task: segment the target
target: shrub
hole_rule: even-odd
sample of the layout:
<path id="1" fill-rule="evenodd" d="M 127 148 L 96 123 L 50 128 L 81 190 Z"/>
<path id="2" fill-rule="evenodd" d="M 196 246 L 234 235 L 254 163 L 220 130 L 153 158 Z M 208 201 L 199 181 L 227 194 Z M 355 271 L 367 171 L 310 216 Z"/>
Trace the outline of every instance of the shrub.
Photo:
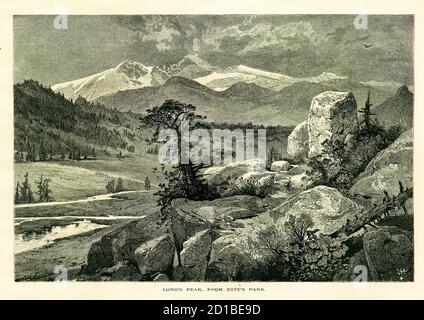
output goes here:
<path id="1" fill-rule="evenodd" d="M 237 257 L 238 271 L 234 280 L 255 281 L 331 281 L 342 271 L 346 270 L 348 259 L 346 255 L 348 248 L 344 244 L 345 236 L 334 238 L 324 235 L 316 235 L 313 229 L 313 222 L 309 216 L 302 214 L 297 217 L 291 216 L 281 228 L 272 225 L 258 232 L 257 237 L 249 239 L 243 252 Z"/>
<path id="2" fill-rule="evenodd" d="M 115 193 L 123 191 L 125 191 L 124 182 L 122 178 L 118 178 L 117 180 L 113 179 L 109 181 L 108 182 L 105 187 L 108 193 Z"/>
<path id="3" fill-rule="evenodd" d="M 147 147 L 146 153 L 151 154 L 156 154 L 154 155 L 158 154 L 159 147 L 157 146 L 159 145 L 155 145 L 155 146 L 148 148 Z"/>
<path id="4" fill-rule="evenodd" d="M 269 170 L 271 169 L 271 166 L 273 162 L 283 160 L 283 157 L 281 153 L 276 148 L 272 146 L 271 148 L 267 150 L 266 169 Z"/>
<path id="5" fill-rule="evenodd" d="M 108 193 L 113 193 L 115 190 L 115 179 L 111 179 L 113 180 L 108 181 L 105 187 Z"/>
<path id="6" fill-rule="evenodd" d="M 262 179 L 258 179 L 258 178 L 254 176 L 249 176 L 251 177 L 245 178 L 240 177 L 236 187 L 237 192 L 241 194 L 256 196 L 263 198 L 267 197 L 272 192 L 274 185 L 274 177 L 270 176 Z"/>
<path id="7" fill-rule="evenodd" d="M 308 160 L 308 164 L 312 169 L 312 171 L 319 172 L 322 177 L 316 184 L 322 184 L 337 188 L 346 189 L 350 188 L 354 180 L 365 168 L 370 161 L 382 150 L 386 148 L 398 138 L 404 129 L 400 126 L 393 126 L 386 130 L 376 120 L 367 127 L 361 127 L 358 131 L 353 139 L 353 146 L 348 147 L 342 142 L 327 142 L 326 148 L 330 153 L 334 155 L 334 159 L 327 159 L 320 157 L 312 158 Z"/>

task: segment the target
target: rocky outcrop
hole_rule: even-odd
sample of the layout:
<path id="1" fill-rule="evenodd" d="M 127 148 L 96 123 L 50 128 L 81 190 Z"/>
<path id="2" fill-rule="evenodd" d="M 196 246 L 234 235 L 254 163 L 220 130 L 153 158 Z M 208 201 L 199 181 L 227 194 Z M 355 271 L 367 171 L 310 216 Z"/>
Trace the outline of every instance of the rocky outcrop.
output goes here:
<path id="1" fill-rule="evenodd" d="M 353 220 L 355 215 L 359 214 L 362 208 L 352 200 L 344 196 L 336 189 L 325 186 L 318 186 L 301 193 L 272 210 L 271 215 L 275 219 L 277 224 L 284 224 L 288 219 L 290 215 L 296 216 L 303 213 L 309 215 L 312 219 L 314 224 L 312 229 L 318 229 L 318 233 L 327 234 L 331 234 L 339 229 L 346 224 L 347 219 Z"/>
<path id="2" fill-rule="evenodd" d="M 129 222 L 122 226 L 105 235 L 99 240 L 93 243 L 89 251 L 87 258 L 87 263 L 81 268 L 81 273 L 92 275 L 106 269 L 111 268 L 123 262 L 128 263 L 137 269 L 137 264 L 134 255 L 135 250 L 142 244 L 157 237 L 170 233 L 169 224 L 166 220 L 162 222 L 158 214 L 151 214 L 144 218 Z"/>
<path id="3" fill-rule="evenodd" d="M 287 153 L 293 158 L 303 158 L 308 156 L 309 150 L 309 139 L 308 124 L 307 120 L 296 126 L 292 132 L 288 137 L 287 148 Z"/>
<path id="4" fill-rule="evenodd" d="M 413 276 L 413 260 L 413 245 L 411 232 L 395 227 L 390 227 L 387 226 L 366 232 L 363 238 L 363 243 L 364 251 L 370 275 L 374 281 L 411 281 Z"/>
<path id="5" fill-rule="evenodd" d="M 358 131 L 357 108 L 356 100 L 351 92 L 339 92 L 327 91 L 315 96 L 312 100 L 308 121 L 309 145 L 309 157 L 320 157 L 330 159 L 337 157 L 332 149 L 333 146 L 339 144 L 346 144 L 353 138 L 353 134 Z"/>
<path id="6" fill-rule="evenodd" d="M 280 160 L 281 161 L 276 161 L 271 164 L 271 170 L 272 172 L 276 172 L 287 171 L 291 169 L 292 167 L 290 163 L 288 161 Z"/>
<path id="7" fill-rule="evenodd" d="M 254 268 L 254 266 L 243 264 L 243 258 L 249 248 L 250 239 L 256 239 L 259 232 L 264 229 L 274 224 L 273 220 L 268 213 L 264 213 L 255 217 L 247 219 L 240 220 L 241 225 L 237 228 L 233 228 L 230 230 L 221 230 L 216 238 L 213 242 L 208 266 L 206 276 L 206 281 L 236 281 L 242 279 L 248 279 L 249 268 Z M 259 251 L 255 258 L 261 259 Z"/>
<path id="8" fill-rule="evenodd" d="M 190 237 L 194 236 L 197 232 L 205 230 L 209 230 L 211 227 L 211 223 L 205 218 L 199 215 L 194 212 L 189 208 L 186 210 L 182 208 L 178 203 L 179 199 L 172 201 L 171 208 L 171 220 L 172 232 L 173 236 L 178 258 L 180 253 L 183 249 L 183 245 Z"/>
<path id="9" fill-rule="evenodd" d="M 413 186 L 412 171 L 413 173 L 413 132 L 410 130 L 405 132 L 394 142 L 388 147 L 377 154 L 369 163 L 363 173 L 359 175 L 348 192 L 353 195 L 360 195 L 367 198 L 371 197 L 374 202 L 381 203 L 384 197 L 384 190 L 391 196 L 399 195 L 400 188 L 399 181 L 405 188 Z M 408 213 L 412 213 L 412 199 L 407 202 Z"/>
<path id="10" fill-rule="evenodd" d="M 175 248 L 172 238 L 168 235 L 163 235 L 151 240 L 144 243 L 137 248 L 134 253 L 137 264 L 140 272 L 143 276 L 147 276 L 152 279 L 155 275 L 162 273 L 168 273 L 173 263 Z"/>
<path id="11" fill-rule="evenodd" d="M 133 252 L 139 245 L 149 239 L 150 235 L 146 231 L 145 223 L 141 221 L 134 221 L 104 236 L 99 240 L 92 244 L 87 257 L 87 265 L 84 267 L 86 272 L 94 272 L 99 269 L 111 267 L 120 261 L 126 260 L 133 261 Z"/>
<path id="12" fill-rule="evenodd" d="M 197 233 L 183 244 L 183 249 L 180 254 L 181 266 L 178 274 L 174 274 L 174 280 L 181 281 L 201 281 L 205 280 L 206 270 L 208 264 L 210 252 L 212 247 L 212 234 L 210 230 L 204 230 Z"/>

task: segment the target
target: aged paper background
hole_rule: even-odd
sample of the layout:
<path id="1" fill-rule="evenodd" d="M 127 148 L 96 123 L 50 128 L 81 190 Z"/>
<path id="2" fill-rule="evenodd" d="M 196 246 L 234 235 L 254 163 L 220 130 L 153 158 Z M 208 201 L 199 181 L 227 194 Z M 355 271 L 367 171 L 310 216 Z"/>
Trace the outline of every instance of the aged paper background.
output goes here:
<path id="1" fill-rule="evenodd" d="M 424 206 L 424 200 L 419 196 L 423 194 L 424 171 L 421 165 L 423 161 L 424 127 L 420 126 L 420 121 L 424 119 L 423 100 L 424 70 L 423 66 L 424 46 L 424 3 L 418 0 L 346 1 L 265 0 L 259 1 L 245 0 L 231 1 L 225 0 L 203 1 L 170 1 L 93 0 L 31 1 L 16 0 L 0 4 L 0 104 L 2 112 L 0 118 L 0 139 L 1 143 L 0 158 L 0 298 L 5 299 L 175 299 L 365 299 L 405 299 L 424 298 L 424 217 L 420 211 Z M 59 14 L 64 7 L 69 14 L 228 14 L 390 14 L 415 14 L 415 102 L 414 155 L 415 271 L 415 283 L 374 283 L 358 285 L 358 283 L 192 283 L 116 283 L 81 282 L 39 283 L 15 283 L 13 247 L 14 234 L 13 213 L 13 27 L 13 14 Z M 209 288 L 224 288 L 224 293 L 186 291 L 198 287 Z M 226 288 L 245 288 L 246 292 L 226 291 Z M 167 288 L 184 288 L 183 292 L 166 291 Z M 249 288 L 261 288 L 265 291 L 249 291 Z"/>

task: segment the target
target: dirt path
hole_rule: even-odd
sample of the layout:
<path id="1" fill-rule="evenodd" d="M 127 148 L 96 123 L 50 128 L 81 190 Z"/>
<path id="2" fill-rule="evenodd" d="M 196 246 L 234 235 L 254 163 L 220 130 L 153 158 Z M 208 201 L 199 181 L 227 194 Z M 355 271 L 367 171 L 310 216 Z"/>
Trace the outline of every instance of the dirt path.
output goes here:
<path id="1" fill-rule="evenodd" d="M 136 193 L 147 193 L 153 191 L 151 190 L 138 190 L 134 191 L 124 191 L 115 193 L 111 193 L 93 196 L 87 198 L 75 200 L 65 201 L 55 201 L 49 202 L 35 203 L 23 204 L 15 205 L 15 208 L 26 208 L 30 207 L 51 206 L 55 206 L 71 204 L 77 203 L 81 203 L 97 201 L 112 200 L 121 200 L 118 198 L 114 198 L 114 196 L 125 194 Z"/>

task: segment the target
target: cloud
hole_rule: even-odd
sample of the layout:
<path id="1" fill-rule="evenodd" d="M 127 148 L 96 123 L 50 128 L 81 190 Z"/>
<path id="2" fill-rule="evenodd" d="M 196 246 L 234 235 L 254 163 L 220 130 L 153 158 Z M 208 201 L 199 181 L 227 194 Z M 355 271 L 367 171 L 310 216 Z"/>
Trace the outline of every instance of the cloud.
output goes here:
<path id="1" fill-rule="evenodd" d="M 296 22 L 292 22 L 280 25 L 274 25 L 270 23 L 258 23 L 240 24 L 227 27 L 217 27 L 208 30 L 203 37 L 204 42 L 212 50 L 227 51 L 227 44 L 237 46 L 237 42 L 243 42 L 243 47 L 238 50 L 237 54 L 243 55 L 258 51 L 265 49 L 272 49 L 270 50 L 282 49 L 286 50 L 290 49 L 295 50 L 300 48 L 299 39 L 309 41 L 315 45 L 321 43 L 326 40 L 325 36 L 321 35 L 315 31 L 312 23 L 301 21 Z M 227 43 L 230 38 L 232 43 Z"/>
<path id="2" fill-rule="evenodd" d="M 151 31 L 144 35 L 141 35 L 141 41 L 148 41 L 155 42 L 156 46 L 159 51 L 170 50 L 173 48 L 175 42 L 178 42 L 181 35 L 179 31 L 164 26 L 163 25 L 159 31 Z"/>
<path id="3" fill-rule="evenodd" d="M 396 79 L 405 82 L 412 82 L 412 42 L 413 19 L 409 16 L 369 16 L 369 30 L 356 30 L 353 25 L 354 16 L 344 15 L 303 16 L 297 15 L 253 15 L 246 16 L 236 15 L 200 16 L 137 16 L 121 18 L 120 24 L 126 26 L 134 36 L 129 48 L 133 51 L 132 55 L 137 57 L 145 63 L 158 64 L 174 63 L 185 55 L 196 53 L 212 64 L 223 67 L 239 64 L 244 64 L 293 76 L 306 76 L 317 75 L 325 71 L 368 80 L 389 80 Z M 373 47 L 364 51 L 362 42 L 372 43 Z"/>

